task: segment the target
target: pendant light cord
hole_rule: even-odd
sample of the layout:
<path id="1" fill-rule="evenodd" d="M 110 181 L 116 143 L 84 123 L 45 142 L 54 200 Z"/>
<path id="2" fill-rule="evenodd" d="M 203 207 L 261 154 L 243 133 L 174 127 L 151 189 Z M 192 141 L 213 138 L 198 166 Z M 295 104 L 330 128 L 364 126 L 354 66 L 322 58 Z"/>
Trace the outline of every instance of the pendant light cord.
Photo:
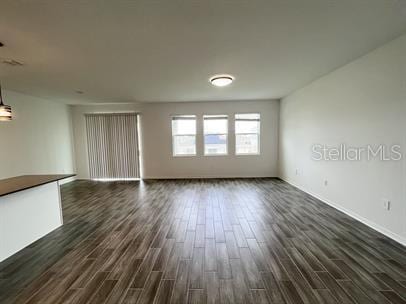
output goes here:
<path id="1" fill-rule="evenodd" d="M 0 84 L 0 104 L 1 106 L 5 104 L 3 104 L 2 92 L 1 87 L 1 82 Z"/>

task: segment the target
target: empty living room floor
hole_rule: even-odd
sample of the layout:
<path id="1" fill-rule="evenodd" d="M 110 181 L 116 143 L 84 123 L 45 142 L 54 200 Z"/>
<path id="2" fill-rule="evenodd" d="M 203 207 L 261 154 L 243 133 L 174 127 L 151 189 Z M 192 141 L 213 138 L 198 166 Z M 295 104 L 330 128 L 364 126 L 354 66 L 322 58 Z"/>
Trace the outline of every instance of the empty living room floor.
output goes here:
<path id="1" fill-rule="evenodd" d="M 406 303 L 406 248 L 301 191 L 278 179 L 218 179 L 214 180 L 170 180 L 135 182 L 114 182 L 110 183 L 78 181 L 62 186 L 64 225 L 0 264 L 0 303 L 114 303 L 290 303 L 294 304 L 307 303 Z"/>

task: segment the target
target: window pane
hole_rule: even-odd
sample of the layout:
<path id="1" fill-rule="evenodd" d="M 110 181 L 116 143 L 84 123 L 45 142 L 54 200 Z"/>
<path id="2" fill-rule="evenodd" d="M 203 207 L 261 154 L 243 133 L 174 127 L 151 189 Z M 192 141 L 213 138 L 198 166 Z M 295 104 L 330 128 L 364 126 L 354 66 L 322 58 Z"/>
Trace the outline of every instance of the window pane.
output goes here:
<path id="1" fill-rule="evenodd" d="M 259 154 L 260 115 L 261 114 L 255 113 L 250 114 L 235 114 L 235 125 L 236 147 L 236 154 Z"/>
<path id="2" fill-rule="evenodd" d="M 258 114 L 236 114 L 235 117 L 235 132 L 238 133 L 260 133 L 260 114 L 256 113 Z"/>
<path id="3" fill-rule="evenodd" d="M 196 153 L 196 136 L 192 135 L 193 136 L 187 135 L 178 135 L 173 137 L 173 146 L 174 152 L 173 150 L 174 155 L 195 155 Z"/>
<path id="4" fill-rule="evenodd" d="M 242 135 L 236 134 L 236 154 L 258 154 L 259 152 L 259 138 L 258 134 L 254 134 Z"/>
<path id="5" fill-rule="evenodd" d="M 195 135 L 196 133 L 196 117 L 191 115 L 187 116 L 183 116 L 177 116 L 172 118 L 172 134 L 175 135 Z"/>
<path id="6" fill-rule="evenodd" d="M 205 135 L 204 138 L 205 153 L 206 155 L 210 155 L 227 154 L 227 135 L 223 134 L 223 135 L 210 134 L 212 135 Z"/>
<path id="7" fill-rule="evenodd" d="M 228 120 L 227 116 L 221 115 L 205 115 L 204 118 L 204 134 L 227 134 L 228 132 Z"/>
<path id="8" fill-rule="evenodd" d="M 238 133 L 259 133 L 260 129 L 260 122 L 258 121 L 246 120 L 238 121 L 238 119 L 235 123 L 235 132 Z"/>
<path id="9" fill-rule="evenodd" d="M 260 114 L 256 113 L 254 114 L 236 114 L 235 116 L 236 120 L 241 120 L 239 119 L 246 120 L 259 120 L 260 118 Z"/>

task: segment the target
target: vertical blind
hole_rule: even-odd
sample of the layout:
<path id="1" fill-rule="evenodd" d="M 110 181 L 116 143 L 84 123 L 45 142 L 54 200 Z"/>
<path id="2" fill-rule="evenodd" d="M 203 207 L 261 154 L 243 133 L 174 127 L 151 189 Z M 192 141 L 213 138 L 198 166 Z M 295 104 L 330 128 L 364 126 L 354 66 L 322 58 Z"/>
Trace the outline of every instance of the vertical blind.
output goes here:
<path id="1" fill-rule="evenodd" d="M 137 121 L 138 117 L 136 113 L 128 113 L 118 114 L 85 114 L 86 124 L 90 177 L 93 179 L 117 179 L 140 178 L 139 170 L 138 149 L 138 138 Z"/>

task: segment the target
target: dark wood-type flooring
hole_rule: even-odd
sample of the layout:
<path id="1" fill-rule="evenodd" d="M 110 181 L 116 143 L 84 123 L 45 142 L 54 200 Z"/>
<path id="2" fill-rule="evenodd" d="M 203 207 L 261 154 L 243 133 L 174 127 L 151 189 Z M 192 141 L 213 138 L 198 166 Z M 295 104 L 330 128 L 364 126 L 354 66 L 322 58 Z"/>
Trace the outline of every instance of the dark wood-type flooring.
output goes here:
<path id="1" fill-rule="evenodd" d="M 232 180 L 192 180 L 109 183 L 78 181 L 62 186 L 62 193 L 65 225 L 0 264 L 0 303 L 113 303 L 289 303 L 293 304 L 338 303 L 392 304 L 406 303 L 406 248 L 278 179 L 236 179 Z"/>

